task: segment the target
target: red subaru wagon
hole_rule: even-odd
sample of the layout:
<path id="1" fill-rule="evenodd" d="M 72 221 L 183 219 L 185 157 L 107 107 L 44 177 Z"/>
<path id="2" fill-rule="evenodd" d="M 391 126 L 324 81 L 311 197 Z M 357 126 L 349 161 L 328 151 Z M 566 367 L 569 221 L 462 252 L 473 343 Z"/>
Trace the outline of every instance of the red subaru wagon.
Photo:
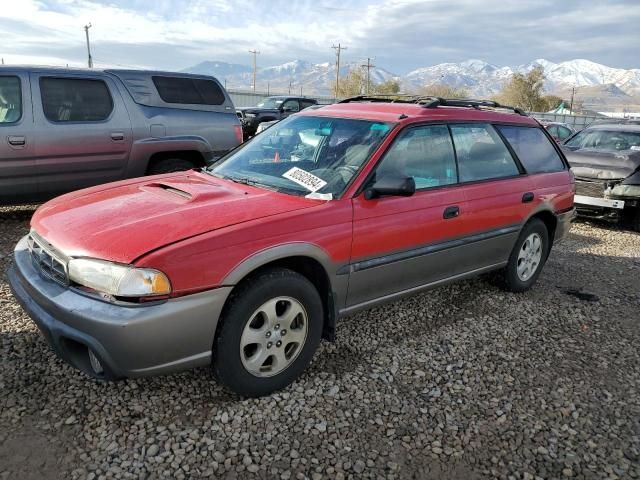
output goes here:
<path id="1" fill-rule="evenodd" d="M 260 396 L 289 385 L 307 368 L 322 337 L 332 340 L 339 317 L 447 283 L 495 270 L 507 290 L 521 293 L 534 285 L 553 245 L 567 235 L 573 215 L 574 180 L 562 152 L 538 122 L 516 109 L 509 110 L 491 102 L 426 99 L 386 100 L 358 97 L 333 105 L 305 111 L 281 121 L 206 169 L 116 182 L 64 195 L 41 206 L 33 216 L 30 233 L 18 243 L 9 277 L 14 294 L 61 358 L 95 378 L 110 379 L 160 374 L 211 364 L 218 380 L 243 396 Z"/>

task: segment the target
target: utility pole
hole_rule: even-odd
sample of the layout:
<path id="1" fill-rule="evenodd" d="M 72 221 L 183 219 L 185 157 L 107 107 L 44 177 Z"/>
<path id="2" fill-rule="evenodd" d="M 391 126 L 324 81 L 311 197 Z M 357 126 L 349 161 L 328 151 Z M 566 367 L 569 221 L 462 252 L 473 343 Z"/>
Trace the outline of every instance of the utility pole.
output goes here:
<path id="1" fill-rule="evenodd" d="M 570 103 L 570 109 L 569 107 L 570 113 L 570 115 L 573 115 L 573 107 L 575 91 L 575 87 L 572 87 L 572 91 Z"/>
<path id="2" fill-rule="evenodd" d="M 362 65 L 361 66 L 367 69 L 366 78 L 366 94 L 368 95 L 370 91 L 370 70 L 376 66 L 372 64 L 371 65 L 371 60 L 368 56 L 367 61 L 367 63 Z"/>
<path id="3" fill-rule="evenodd" d="M 336 77 L 335 96 L 337 99 L 338 95 L 339 87 L 340 67 L 340 63 L 341 51 L 347 49 L 347 47 L 342 47 L 340 43 L 337 44 L 339 45 L 332 45 L 332 47 L 330 47 L 337 51 L 336 52 L 336 58 L 337 56 L 336 65 Z"/>
<path id="4" fill-rule="evenodd" d="M 255 94 L 256 88 L 256 83 L 257 63 L 257 54 L 260 54 L 260 52 L 256 50 L 249 50 L 249 53 L 253 54 L 253 91 Z"/>
<path id="5" fill-rule="evenodd" d="M 290 80 L 289 85 L 288 93 L 291 94 L 292 87 L 293 81 L 294 80 Z"/>
<path id="6" fill-rule="evenodd" d="M 88 66 L 89 68 L 93 68 L 93 61 L 90 48 L 89 31 L 93 24 L 89 23 L 88 24 L 84 26 L 84 30 L 85 30 L 87 47 L 88 61 Z"/>

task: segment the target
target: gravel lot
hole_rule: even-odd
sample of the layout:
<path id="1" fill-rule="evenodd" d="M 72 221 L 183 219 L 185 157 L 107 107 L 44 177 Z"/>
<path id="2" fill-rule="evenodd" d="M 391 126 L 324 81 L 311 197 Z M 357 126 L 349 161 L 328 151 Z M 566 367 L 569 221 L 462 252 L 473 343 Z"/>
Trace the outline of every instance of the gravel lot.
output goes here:
<path id="1" fill-rule="evenodd" d="M 81 478 L 323 478 L 376 477 L 436 479 L 516 478 L 640 478 L 640 235 L 603 226 L 577 223 L 569 240 L 555 249 L 535 289 L 523 295 L 507 294 L 481 279 L 444 288 L 348 318 L 339 324 L 337 343 L 322 345 L 309 371 L 291 388 L 267 398 L 244 400 L 231 395 L 216 384 L 205 369 L 164 377 L 105 384 L 96 383 L 59 361 L 11 296 L 4 275 L 0 280 L 0 479 Z M 10 263 L 13 246 L 27 231 L 31 208 L 0 208 L 0 268 L 4 271 Z"/>

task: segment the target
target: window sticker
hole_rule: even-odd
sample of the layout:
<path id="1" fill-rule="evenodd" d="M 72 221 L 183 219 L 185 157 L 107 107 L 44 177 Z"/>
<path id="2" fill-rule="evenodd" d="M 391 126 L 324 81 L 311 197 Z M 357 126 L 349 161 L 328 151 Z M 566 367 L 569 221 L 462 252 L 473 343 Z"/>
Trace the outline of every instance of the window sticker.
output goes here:
<path id="1" fill-rule="evenodd" d="M 325 186 L 327 182 L 316 176 L 304 170 L 297 167 L 294 167 L 282 174 L 282 177 L 286 178 L 306 188 L 311 192 L 315 192 Z"/>
<path id="2" fill-rule="evenodd" d="M 315 192 L 308 194 L 304 197 L 308 199 L 321 200 L 328 201 L 333 199 L 333 197 L 332 193 L 322 193 Z"/>

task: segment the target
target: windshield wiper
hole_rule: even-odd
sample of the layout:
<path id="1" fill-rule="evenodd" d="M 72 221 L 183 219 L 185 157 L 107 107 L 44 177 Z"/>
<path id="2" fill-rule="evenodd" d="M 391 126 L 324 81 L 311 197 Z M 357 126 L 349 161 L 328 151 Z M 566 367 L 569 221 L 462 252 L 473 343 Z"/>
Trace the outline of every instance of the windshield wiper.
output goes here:
<path id="1" fill-rule="evenodd" d="M 241 177 L 226 175 L 222 178 L 233 181 L 233 182 L 245 185 L 255 186 L 267 189 L 273 191 L 277 191 L 277 188 L 270 185 L 265 184 L 249 178 L 247 177 Z"/>

